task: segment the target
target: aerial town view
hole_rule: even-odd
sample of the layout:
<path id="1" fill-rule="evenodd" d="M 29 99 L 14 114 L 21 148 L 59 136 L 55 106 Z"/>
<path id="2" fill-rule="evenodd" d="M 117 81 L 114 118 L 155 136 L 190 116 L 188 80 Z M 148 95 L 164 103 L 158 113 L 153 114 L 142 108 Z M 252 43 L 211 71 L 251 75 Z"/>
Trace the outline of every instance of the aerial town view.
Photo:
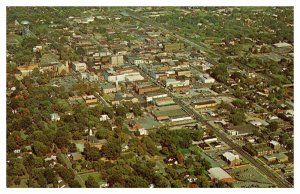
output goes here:
<path id="1" fill-rule="evenodd" d="M 8 6 L 6 10 L 6 162 L 6 187 L 11 188 L 294 188 L 294 7 L 16 7 Z"/>

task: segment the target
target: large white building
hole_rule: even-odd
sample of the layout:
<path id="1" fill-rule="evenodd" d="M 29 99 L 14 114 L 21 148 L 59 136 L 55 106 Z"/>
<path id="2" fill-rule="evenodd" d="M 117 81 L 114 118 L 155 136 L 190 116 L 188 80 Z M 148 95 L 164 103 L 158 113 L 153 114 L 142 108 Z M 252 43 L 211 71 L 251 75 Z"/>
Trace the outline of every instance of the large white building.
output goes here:
<path id="1" fill-rule="evenodd" d="M 126 81 L 130 82 L 135 81 L 144 80 L 144 77 L 139 74 L 141 73 L 137 71 L 132 69 L 129 69 L 117 71 L 110 69 L 105 71 L 104 74 L 105 79 L 110 82 L 122 82 Z"/>
<path id="2" fill-rule="evenodd" d="M 187 79 L 188 80 L 184 80 L 180 81 L 182 80 L 171 79 L 167 79 L 166 82 L 166 87 L 168 87 L 172 85 L 174 87 L 184 86 L 188 86 L 189 84 L 189 80 Z"/>
<path id="3" fill-rule="evenodd" d="M 214 83 L 215 81 L 216 80 L 209 75 L 207 74 L 200 74 L 199 76 L 199 80 L 200 79 L 202 83 Z"/>

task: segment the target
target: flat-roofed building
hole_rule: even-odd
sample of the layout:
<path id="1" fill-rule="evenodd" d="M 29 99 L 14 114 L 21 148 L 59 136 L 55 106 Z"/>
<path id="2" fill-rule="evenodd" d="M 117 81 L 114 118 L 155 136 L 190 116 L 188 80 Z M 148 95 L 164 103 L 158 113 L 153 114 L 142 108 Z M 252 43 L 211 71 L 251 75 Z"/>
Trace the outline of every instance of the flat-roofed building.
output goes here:
<path id="1" fill-rule="evenodd" d="M 209 174 L 210 178 L 211 176 L 212 181 L 217 181 L 230 182 L 234 182 L 234 179 L 225 171 L 221 168 L 219 167 L 214 167 L 216 168 L 211 168 L 208 170 Z"/>
<path id="2" fill-rule="evenodd" d="M 72 67 L 74 71 L 81 72 L 85 71 L 87 67 L 86 64 L 87 63 L 77 62 L 79 61 L 75 61 L 73 62 L 72 63 Z"/>
<path id="3" fill-rule="evenodd" d="M 206 101 L 202 101 L 194 103 L 193 104 L 194 108 L 197 109 L 208 108 L 213 107 L 217 105 L 217 102 L 214 100 L 204 100 Z"/>
<path id="4" fill-rule="evenodd" d="M 222 154 L 222 158 L 230 165 L 228 166 L 233 166 L 240 165 L 240 160 L 239 155 L 235 154 L 231 153 L 233 152 L 228 152 L 228 151 Z"/>

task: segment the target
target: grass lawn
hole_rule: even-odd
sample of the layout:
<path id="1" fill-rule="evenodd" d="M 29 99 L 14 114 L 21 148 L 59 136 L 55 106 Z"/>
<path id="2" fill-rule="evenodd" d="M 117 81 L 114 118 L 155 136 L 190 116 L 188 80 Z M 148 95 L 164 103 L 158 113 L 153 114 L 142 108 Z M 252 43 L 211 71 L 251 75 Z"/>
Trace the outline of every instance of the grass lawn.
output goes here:
<path id="1" fill-rule="evenodd" d="M 263 188 L 272 186 L 273 185 L 266 177 L 259 173 L 255 167 L 251 166 L 245 166 L 237 168 L 228 170 L 229 174 L 233 176 L 237 181 L 238 182 L 234 183 L 234 187 L 263 187 Z"/>

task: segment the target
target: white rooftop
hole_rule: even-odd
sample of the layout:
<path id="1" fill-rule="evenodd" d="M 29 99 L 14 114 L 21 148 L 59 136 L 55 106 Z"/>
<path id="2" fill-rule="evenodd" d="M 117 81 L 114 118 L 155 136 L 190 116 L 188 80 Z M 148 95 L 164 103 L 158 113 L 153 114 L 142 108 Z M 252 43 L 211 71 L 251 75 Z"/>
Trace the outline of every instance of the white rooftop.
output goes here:
<path id="1" fill-rule="evenodd" d="M 214 167 L 216 168 L 211 168 L 208 170 L 209 174 L 210 177 L 218 180 L 222 180 L 228 178 L 232 178 L 228 173 L 221 168 L 219 167 Z"/>

